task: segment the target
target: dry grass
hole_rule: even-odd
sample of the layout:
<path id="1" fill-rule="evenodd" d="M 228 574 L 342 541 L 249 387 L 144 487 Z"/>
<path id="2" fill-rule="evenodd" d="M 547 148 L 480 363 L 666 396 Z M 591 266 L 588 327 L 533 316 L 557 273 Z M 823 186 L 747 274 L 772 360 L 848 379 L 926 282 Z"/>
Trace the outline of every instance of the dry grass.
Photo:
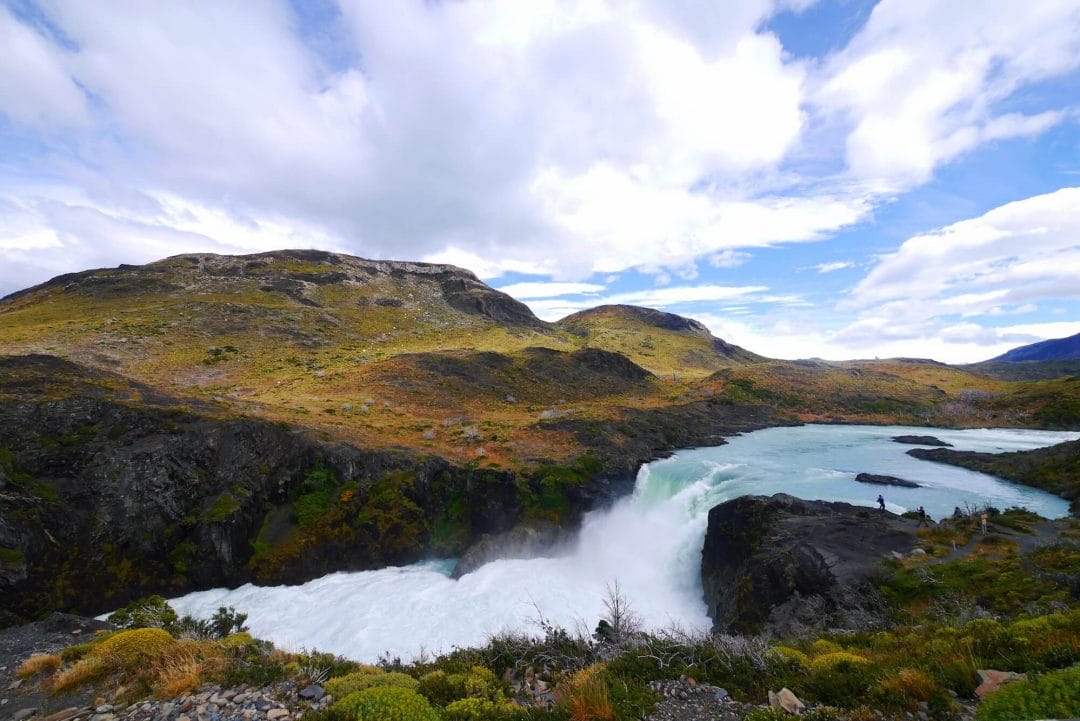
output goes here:
<path id="1" fill-rule="evenodd" d="M 584 668 L 557 685 L 555 694 L 557 705 L 565 710 L 571 721 L 612 721 L 615 717 L 610 701 L 608 688 L 601 675 L 604 669 L 602 663 Z"/>
<path id="2" fill-rule="evenodd" d="M 171 698 L 194 690 L 211 678 L 224 672 L 228 663 L 228 651 L 224 645 L 215 641 L 182 641 L 155 659 L 148 669 L 148 677 L 151 681 L 154 692 L 159 698 Z"/>
<path id="3" fill-rule="evenodd" d="M 51 693 L 58 694 L 66 691 L 73 690 L 107 675 L 112 667 L 101 657 L 89 657 L 81 660 L 56 674 L 53 678 L 51 686 Z"/>
<path id="4" fill-rule="evenodd" d="M 53 674 L 63 664 L 60 656 L 53 654 L 33 654 L 27 660 L 22 663 L 16 671 L 16 675 L 20 678 L 25 679 L 42 674 L 47 675 Z"/>
<path id="5" fill-rule="evenodd" d="M 879 684 L 882 691 L 889 696 L 905 702 L 927 702 L 938 691 L 938 687 L 934 680 L 925 673 L 916 669 L 904 668 L 882 679 Z"/>

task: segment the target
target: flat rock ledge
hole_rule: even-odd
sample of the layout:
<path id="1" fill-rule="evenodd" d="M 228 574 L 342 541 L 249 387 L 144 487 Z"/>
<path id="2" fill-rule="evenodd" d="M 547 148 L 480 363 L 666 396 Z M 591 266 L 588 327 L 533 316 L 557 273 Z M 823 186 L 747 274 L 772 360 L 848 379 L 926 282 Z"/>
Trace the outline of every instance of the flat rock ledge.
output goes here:
<path id="1" fill-rule="evenodd" d="M 911 488 L 916 488 L 923 487 L 919 483 L 893 476 L 867 473 L 859 473 L 855 479 L 858 482 L 870 484 Z"/>

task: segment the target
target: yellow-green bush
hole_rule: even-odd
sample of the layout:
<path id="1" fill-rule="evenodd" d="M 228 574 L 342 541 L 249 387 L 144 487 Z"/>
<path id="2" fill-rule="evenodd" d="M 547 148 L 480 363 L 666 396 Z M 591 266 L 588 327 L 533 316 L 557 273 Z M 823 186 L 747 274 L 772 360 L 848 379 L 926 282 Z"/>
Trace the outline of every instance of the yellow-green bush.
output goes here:
<path id="1" fill-rule="evenodd" d="M 336 698 L 341 699 L 353 693 L 374 687 L 385 686 L 393 686 L 415 690 L 419 687 L 419 682 L 412 677 L 401 673 L 383 673 L 381 670 L 377 673 L 354 672 L 341 677 L 331 679 L 325 683 L 325 690 Z"/>
<path id="2" fill-rule="evenodd" d="M 450 721 L 512 721 L 517 718 L 525 716 L 524 708 L 507 703 L 497 703 L 483 698 L 464 698 L 453 702 L 446 706 L 443 712 L 444 717 Z"/>
<path id="3" fill-rule="evenodd" d="M 977 711 L 977 720 L 982 721 L 1030 721 L 1035 719 L 1080 717 L 1080 665 L 1069 669 L 1049 673 L 1023 681 L 1003 685 L 999 690 L 983 699 Z"/>
<path id="4" fill-rule="evenodd" d="M 383 686 L 370 688 L 350 694 L 330 707 L 334 717 L 346 721 L 439 721 L 439 716 L 424 697 L 409 689 L 393 686 Z"/>
<path id="5" fill-rule="evenodd" d="M 505 699 L 501 684 L 493 672 L 483 666 L 473 666 L 467 672 L 448 674 L 441 670 L 433 671 L 421 677 L 417 690 L 434 704 L 444 706 L 454 701 L 466 698 L 486 699 L 498 705 Z"/>
<path id="6" fill-rule="evenodd" d="M 91 641 L 70 646 L 62 650 L 60 654 L 62 660 L 66 663 L 72 663 L 81 659 L 87 655 L 99 642 Z"/>
<path id="7" fill-rule="evenodd" d="M 835 651 L 818 657 L 811 662 L 810 671 L 807 687 L 818 701 L 846 708 L 850 708 L 861 703 L 869 687 L 876 679 L 876 670 L 866 658 L 849 652 Z"/>
<path id="8" fill-rule="evenodd" d="M 461 697 L 455 694 L 454 685 L 450 683 L 448 674 L 442 670 L 435 670 L 424 675 L 419 679 L 418 692 L 438 706 L 444 706 Z"/>
<path id="9" fill-rule="evenodd" d="M 809 667 L 810 660 L 806 653 L 794 648 L 786 646 L 777 646 L 772 649 L 773 654 L 784 659 L 795 663 L 804 668 Z"/>
<path id="10" fill-rule="evenodd" d="M 121 632 L 109 637 L 94 647 L 88 655 L 99 659 L 114 658 L 126 666 L 159 655 L 177 643 L 170 634 L 159 628 L 140 628 Z"/>
<path id="11" fill-rule="evenodd" d="M 465 698 L 485 698 L 494 701 L 501 700 L 501 688 L 498 680 L 492 671 L 482 666 L 474 666 L 464 676 L 462 683 Z"/>
<path id="12" fill-rule="evenodd" d="M 823 639 L 818 639 L 811 645 L 811 653 L 814 655 L 829 654 L 841 651 L 841 647 L 836 643 Z"/>
<path id="13" fill-rule="evenodd" d="M 231 633 L 220 641 L 227 648 L 235 648 L 251 646 L 255 644 L 254 638 L 246 631 Z"/>
<path id="14" fill-rule="evenodd" d="M 839 664 L 864 665 L 869 664 L 869 661 L 864 657 L 849 652 L 841 651 L 833 651 L 817 657 L 810 664 L 810 669 L 812 673 L 818 673 L 831 670 Z"/>

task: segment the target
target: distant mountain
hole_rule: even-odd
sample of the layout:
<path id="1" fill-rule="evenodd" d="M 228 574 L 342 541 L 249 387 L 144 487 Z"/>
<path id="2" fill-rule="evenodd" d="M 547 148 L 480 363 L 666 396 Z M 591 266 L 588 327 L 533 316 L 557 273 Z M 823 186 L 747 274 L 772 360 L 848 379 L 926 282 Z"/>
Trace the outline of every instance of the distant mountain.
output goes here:
<path id="1" fill-rule="evenodd" d="M 1080 332 L 1072 336 L 1064 338 L 1047 340 L 1015 348 L 986 362 L 1015 362 L 1061 360 L 1073 360 L 1080 359 Z"/>

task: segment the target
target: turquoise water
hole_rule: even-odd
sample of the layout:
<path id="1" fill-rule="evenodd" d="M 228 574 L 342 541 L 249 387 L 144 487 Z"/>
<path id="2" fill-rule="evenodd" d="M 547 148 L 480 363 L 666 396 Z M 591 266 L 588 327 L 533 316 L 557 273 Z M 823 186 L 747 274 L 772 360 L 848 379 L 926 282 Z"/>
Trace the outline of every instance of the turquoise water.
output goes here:
<path id="1" fill-rule="evenodd" d="M 648 481 L 637 490 L 648 499 L 663 499 L 690 485 L 699 484 L 702 491 L 694 503 L 707 509 L 719 502 L 742 495 L 769 495 L 782 492 L 807 499 L 842 501 L 857 505 L 873 506 L 879 492 L 884 496 L 888 510 L 899 513 L 923 505 L 933 518 L 950 515 L 956 507 L 993 505 L 1001 509 L 1019 505 L 1051 518 L 1068 515 L 1068 502 L 1053 495 L 960 468 L 919 460 L 905 453 L 915 447 L 890 440 L 896 435 L 932 435 L 955 446 L 954 450 L 997 452 L 1032 449 L 1080 437 L 1080 433 L 998 429 L 956 430 L 898 427 L 809 425 L 797 427 L 769 429 L 733 438 L 724 446 L 680 451 L 671 458 L 648 465 Z M 915 489 L 870 485 L 853 481 L 859 472 L 889 475 L 921 483 L 924 487 Z"/>
<path id="2" fill-rule="evenodd" d="M 219 589 L 195 593 L 170 601 L 181 612 L 206 617 L 225 604 L 247 613 L 252 633 L 290 649 L 316 648 L 360 660 L 374 660 L 384 653 L 404 657 L 482 643 L 502 630 L 536 632 L 538 618 L 588 633 L 604 613 L 605 586 L 616 582 L 649 627 L 709 628 L 698 574 L 708 510 L 719 502 L 743 495 L 783 492 L 809 499 L 835 500 L 870 506 L 881 491 L 890 510 L 898 512 L 924 505 L 934 518 L 951 513 L 955 506 L 992 504 L 1002 509 L 1019 504 L 1050 518 L 1067 515 L 1067 502 L 1048 494 L 961 469 L 917 460 L 905 454 L 911 446 L 894 443 L 889 437 L 902 434 L 934 435 L 961 450 L 1000 451 L 1036 448 L 1080 437 L 1080 433 L 991 430 L 952 431 L 921 428 L 850 426 L 805 426 L 769 429 L 733 438 L 724 446 L 679 451 L 670 458 L 642 466 L 632 495 L 586 517 L 578 538 L 547 558 L 495 561 L 456 581 L 448 577 L 450 564 L 440 561 L 359 573 L 335 573 L 299 586 Z M 892 475 L 925 484 L 926 488 L 910 489 L 866 485 L 853 481 L 859 471 Z"/>

